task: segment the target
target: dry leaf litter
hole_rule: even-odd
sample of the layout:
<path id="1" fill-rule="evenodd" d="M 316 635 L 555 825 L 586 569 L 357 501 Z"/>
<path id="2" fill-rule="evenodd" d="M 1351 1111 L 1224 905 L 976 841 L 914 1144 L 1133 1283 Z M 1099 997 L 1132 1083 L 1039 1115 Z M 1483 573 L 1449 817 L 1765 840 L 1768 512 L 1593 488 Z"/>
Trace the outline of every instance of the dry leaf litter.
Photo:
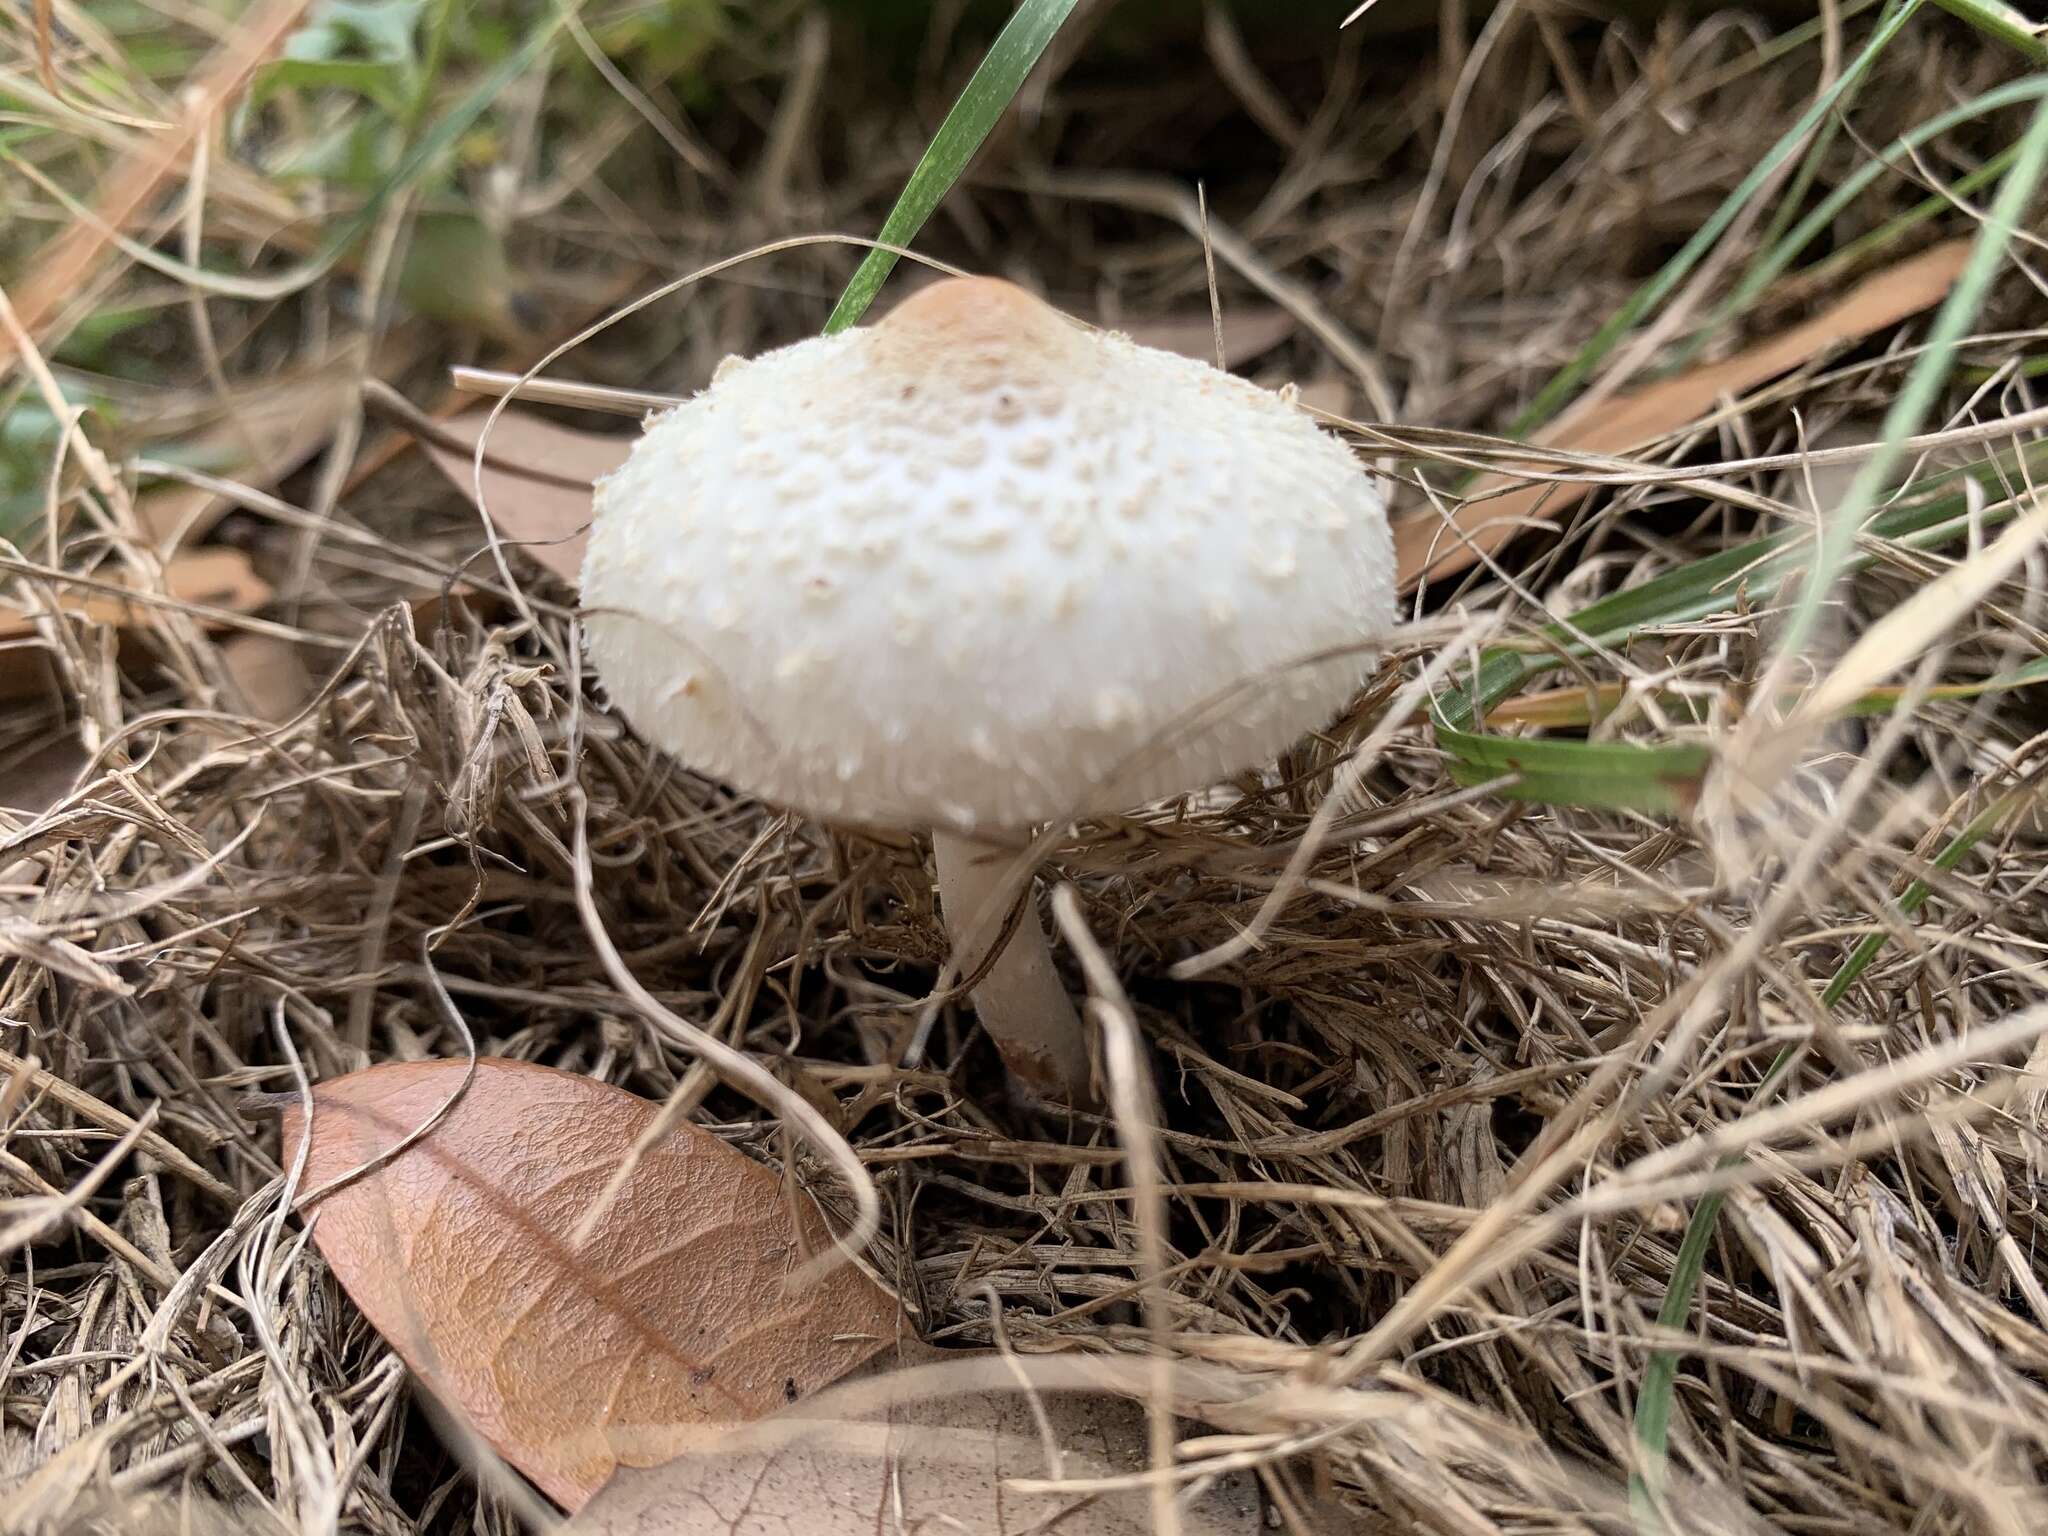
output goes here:
<path id="1" fill-rule="evenodd" d="M 278 1140 L 246 1100 L 385 1061 L 509 1055 L 665 1098 L 846 1220 L 849 1194 L 822 1161 L 709 1074 L 606 978 L 575 908 L 579 838 L 603 928 L 661 1005 L 767 1060 L 859 1150 L 884 1202 L 872 1261 L 932 1344 L 1171 1359 L 1233 1383 L 1228 1450 L 1345 1498 L 1395 1531 L 1616 1531 L 1630 1521 L 1631 1415 L 1653 1350 L 1679 1346 L 1669 1496 L 1697 1532 L 2039 1531 L 2048 1521 L 2044 827 L 2023 810 L 1949 873 L 1927 861 L 1988 798 L 2043 768 L 2039 689 L 1944 701 L 1839 727 L 1760 810 L 1692 820 L 1529 807 L 1456 789 L 1425 725 L 1405 723 L 1353 760 L 1418 661 L 1639 581 L 1753 532 L 1756 497 L 1799 506 L 1805 476 L 1735 467 L 1712 496 L 1674 474 L 1600 490 L 1420 602 L 1445 621 L 1394 656 L 1351 713 L 1254 782 L 1080 829 L 1049 854 L 1154 1053 L 1167 1207 L 1164 1339 L 1144 1324 L 1140 1225 L 1115 1124 L 1034 1117 L 1003 1102 L 992 1056 L 949 1003 L 918 1070 L 887 1064 L 946 955 L 922 850 L 801 823 L 675 769 L 613 726 L 584 687 L 570 593 L 515 555 L 507 593 L 461 497 L 404 457 L 334 498 L 317 475 L 226 487 L 218 532 L 281 596 L 258 617 L 155 600 L 129 631 L 51 617 L 5 737 L 11 775 L 0 1068 L 4 1509 L 20 1530 L 182 1529 L 196 1506 L 261 1530 L 513 1531 L 516 1501 L 471 1474 L 281 1205 Z M 1105 324 L 1204 312 L 1187 180 L 1206 174 L 1225 311 L 1280 291 L 1297 312 L 1291 335 L 1245 365 L 1366 418 L 1493 432 L 1760 158 L 1815 89 L 1815 53 L 1770 58 L 1752 17 L 1573 36 L 1525 17 L 1423 73 L 1356 37 L 1276 58 L 1175 56 L 1172 92 L 1070 56 L 931 231 L 934 253 L 1029 280 Z M 523 259 L 629 288 L 770 234 L 873 226 L 959 74 L 930 64 L 910 113 L 838 47 L 748 54 L 834 70 L 834 91 L 747 77 L 759 116 L 710 131 L 722 171 L 675 205 L 573 183 L 535 217 Z M 847 261 L 806 249 L 695 289 L 574 355 L 577 377 L 683 392 L 729 350 L 753 351 L 814 328 Z M 1607 735 L 1726 737 L 1773 632 L 1769 590 L 1588 666 L 1585 683 L 1629 683 Z M 1921 334 L 1911 322 L 1871 347 L 1815 358 L 1644 454 L 1669 465 L 1784 453 L 1883 412 Z M 1937 27 L 1884 61 L 1858 101 L 1855 130 L 1875 143 L 2014 68 L 1959 27 Z M 2048 569 L 2033 555 L 1946 631 L 1939 677 L 1984 677 L 2040 654 Z M 123 484 L 81 477 L 63 572 L 153 583 Z M 1829 614 L 1837 646 L 1948 567 L 1958 551 L 1884 547 Z M 1686 1333 L 1656 1325 L 1687 1212 L 1739 1150 Z M 1992 368 L 2038 344 L 2042 292 L 2016 275 L 1997 289 L 1969 357 Z M 255 703 L 233 642 L 292 639 L 314 688 Z M 1945 401 L 1950 427 L 2034 408 L 2029 384 L 2008 374 Z M 1275 915 L 1259 918 L 1344 763 L 1356 781 Z M 2013 136 L 2011 120 L 1946 138 L 1922 167 L 1946 179 Z M 1874 922 L 1892 942 L 1831 1013 L 1818 989 Z M 1928 195 L 1890 177 L 1844 219 L 1847 241 Z M 47 612 L 67 581 L 27 549 L 10 566 L 18 600 Z M 429 343 L 382 377 L 424 401 L 448 356 Z M 1748 225 L 1683 313 L 1697 323 L 1756 244 Z M 1766 1062 L 1789 1041 L 1800 1060 L 1769 1109 L 1745 1113 Z M 1935 887 L 1915 922 L 1883 916 L 1912 875 Z M 258 338 L 234 359 L 254 388 L 278 359 Z M 1226 944 L 1235 958 L 1191 981 L 1170 968 Z M 1387 464 L 1410 481 L 1435 451 L 1419 444 Z M 49 744 L 76 744 L 75 775 L 49 773 Z M 634 166 L 669 153 L 635 127 Z"/>

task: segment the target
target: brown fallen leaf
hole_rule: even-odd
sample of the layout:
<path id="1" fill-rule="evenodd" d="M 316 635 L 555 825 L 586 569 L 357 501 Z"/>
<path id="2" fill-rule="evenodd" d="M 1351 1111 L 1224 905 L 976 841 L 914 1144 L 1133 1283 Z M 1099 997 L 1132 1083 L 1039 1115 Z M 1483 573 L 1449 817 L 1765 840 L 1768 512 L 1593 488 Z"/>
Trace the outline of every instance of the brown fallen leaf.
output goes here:
<path id="1" fill-rule="evenodd" d="M 75 731 L 56 731 L 0 755 L 0 822 L 11 820 L 26 824 L 69 793 L 89 758 Z"/>
<path id="2" fill-rule="evenodd" d="M 161 589 L 145 597 L 131 596 L 119 576 L 95 577 L 89 584 L 24 577 L 41 583 L 41 594 L 65 611 L 131 631 L 146 624 L 152 614 L 166 611 L 163 600 L 195 604 L 215 612 L 196 616 L 201 624 L 214 629 L 226 627 L 224 615 L 252 613 L 270 600 L 273 591 L 242 552 L 219 547 L 182 552 L 167 564 Z M 48 694 L 54 676 L 40 645 L 18 643 L 34 637 L 37 623 L 20 600 L 12 595 L 0 599 L 0 702 Z M 124 636 L 121 661 L 145 664 L 149 647 L 127 644 Z M 24 571 L 30 568 L 16 563 L 10 571 Z"/>
<path id="3" fill-rule="evenodd" d="M 1540 445 L 1596 454 L 1618 454 L 1682 428 L 1714 408 L 1723 397 L 1749 390 L 1831 349 L 1878 332 L 1938 303 L 1951 287 L 1968 255 L 1968 241 L 1948 241 L 1868 276 L 1820 314 L 1725 359 L 1696 367 L 1633 392 L 1566 412 L 1532 439 Z M 1472 499 L 1453 515 L 1462 539 L 1431 509 L 1414 510 L 1396 522 L 1397 568 L 1403 589 L 1463 571 L 1523 529 L 1528 515 L 1558 517 L 1591 489 L 1585 485 L 1522 482 L 1510 475 L 1479 476 L 1465 494 Z"/>
<path id="4" fill-rule="evenodd" d="M 1298 323 L 1293 315 L 1273 304 L 1232 304 L 1223 308 L 1223 352 L 1225 368 L 1234 369 L 1272 350 L 1296 331 Z M 1137 343 L 1213 363 L 1216 357 L 1215 324 L 1207 309 L 1198 313 L 1130 321 L 1113 327 Z"/>
<path id="5" fill-rule="evenodd" d="M 1144 1536 L 1154 1528 L 1143 1488 L 1077 1493 L 1019 1490 L 1009 1479 L 1129 1477 L 1147 1467 L 1145 1413 L 1137 1403 L 1098 1391 L 1044 1390 L 1035 1394 L 1043 1429 L 1009 1362 L 987 1352 L 966 1354 L 912 1347 L 918 1364 L 903 1372 L 877 1361 L 855 1379 L 764 1422 L 731 1431 L 660 1466 L 623 1471 L 566 1526 L 560 1536 L 871 1536 L 878 1532 L 945 1532 L 949 1536 L 1017 1536 L 1048 1531 L 1067 1536 Z M 1183 1536 L 1253 1536 L 1265 1528 L 1256 1482 L 1239 1472 L 1182 1496 Z M 1348 1527 L 1341 1513 L 1319 1510 L 1311 1530 L 1329 1534 Z"/>
<path id="6" fill-rule="evenodd" d="M 165 566 L 162 598 L 237 613 L 250 612 L 270 599 L 271 590 L 242 552 L 224 548 L 208 548 L 183 552 Z M 95 578 L 90 584 L 58 581 L 46 588 L 61 608 L 95 622 L 126 626 L 142 623 L 159 604 L 127 596 L 117 580 Z M 17 640 L 34 634 L 36 620 L 25 608 L 13 601 L 0 606 L 0 641 Z"/>
<path id="7" fill-rule="evenodd" d="M 769 1414 L 831 1382 L 895 1341 L 903 1322 L 896 1300 L 854 1267 L 840 1266 L 798 1293 L 786 1285 L 792 1270 L 832 1242 L 822 1218 L 776 1175 L 688 1123 L 646 1151 L 579 1247 L 570 1238 L 660 1110 L 653 1103 L 585 1077 L 520 1062 L 484 1059 L 460 1099 L 417 1144 L 321 1199 L 321 1187 L 391 1149 L 428 1121 L 464 1081 L 464 1062 L 386 1064 L 317 1086 L 303 1191 L 312 1204 L 313 1238 L 343 1287 L 424 1384 L 547 1494 L 572 1511 L 607 1481 L 624 1446 L 695 1423 L 733 1424 Z M 294 1158 L 305 1127 L 296 1101 L 284 1110 L 284 1158 Z"/>
<path id="8" fill-rule="evenodd" d="M 227 637 L 220 646 L 222 665 L 241 696 L 237 706 L 253 718 L 274 723 L 289 720 L 314 693 L 314 680 L 297 645 L 277 635 L 245 633 Z"/>
<path id="9" fill-rule="evenodd" d="M 266 492 L 299 468 L 332 439 L 343 413 L 353 408 L 359 389 L 360 362 L 346 357 L 243 387 L 218 404 L 219 419 L 203 418 L 197 430 L 180 433 L 181 452 L 242 487 Z M 162 542 L 175 536 L 183 546 L 198 542 L 233 504 L 208 488 L 172 481 L 149 487 L 136 497 L 136 515 L 148 537 Z M 399 375 L 416 362 L 423 348 L 423 332 L 402 327 L 386 337 L 371 365 L 379 375 Z"/>
<path id="10" fill-rule="evenodd" d="M 601 435 L 571 429 L 515 407 L 502 411 L 489 436 L 483 481 L 486 504 L 502 538 L 516 542 L 535 561 L 573 585 L 578 583 L 592 509 L 592 483 L 624 462 L 636 439 L 628 435 Z M 444 441 L 426 440 L 423 445 L 434 462 L 466 496 L 473 490 L 473 450 L 490 413 L 478 408 L 439 424 L 439 431 L 467 446 L 462 452 Z"/>
<path id="11" fill-rule="evenodd" d="M 567 304 L 552 315 L 544 334 L 500 360 L 514 379 L 549 352 L 550 347 L 630 299 L 644 287 L 648 270 L 634 263 L 605 278 L 586 284 L 581 279 L 549 280 L 551 296 Z M 403 428 L 366 443 L 356 457 L 343 488 L 343 496 L 353 496 L 374 477 L 421 443 L 417 432 Z M 471 370 L 459 366 L 452 371 L 451 382 L 423 406 L 410 406 L 405 417 L 437 427 L 468 407 L 475 395 L 453 382 Z M 380 382 L 404 371 L 380 369 L 364 384 L 363 403 L 373 411 L 380 408 L 379 396 L 389 387 Z M 559 291 L 564 281 L 574 285 L 574 294 Z"/>

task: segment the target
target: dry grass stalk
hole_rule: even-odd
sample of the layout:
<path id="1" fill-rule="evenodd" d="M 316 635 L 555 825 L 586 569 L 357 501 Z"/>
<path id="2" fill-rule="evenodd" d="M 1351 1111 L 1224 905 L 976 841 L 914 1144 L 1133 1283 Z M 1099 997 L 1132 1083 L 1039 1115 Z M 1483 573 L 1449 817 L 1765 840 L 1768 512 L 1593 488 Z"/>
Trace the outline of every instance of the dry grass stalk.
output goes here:
<path id="1" fill-rule="evenodd" d="M 387 1354 L 277 1214 L 282 1169 L 237 1100 L 375 1060 L 461 1054 L 439 985 L 482 1051 L 547 1062 L 676 1102 L 852 1213 L 833 1168 L 702 1073 L 677 1018 L 753 1055 L 847 1137 L 879 1190 L 880 1263 L 932 1337 L 1041 1351 L 1158 1349 L 1234 1384 L 1221 1440 L 1181 1451 L 1265 1467 L 1306 1454 L 1317 1478 L 1401 1528 L 1474 1533 L 1624 1529 L 1634 1398 L 1652 1350 L 1680 1347 L 1672 1493 L 1699 1532 L 2026 1532 L 2048 1525 L 2048 1040 L 2032 1027 L 2048 994 L 2048 822 L 2026 810 L 1947 874 L 1928 860 L 1986 796 L 2041 778 L 2048 744 L 2038 689 L 1929 701 L 1892 724 L 1836 721 L 1763 810 L 1723 825 L 1519 806 L 1452 788 L 1426 727 L 1380 714 L 1436 643 L 1417 638 L 1352 712 L 1258 780 L 1058 839 L 1097 985 L 1165 1063 L 1153 1140 L 1166 1223 L 1143 1222 L 1112 1121 L 1028 1122 L 998 1108 L 991 1061 L 948 1002 L 919 1071 L 885 1065 L 948 956 L 920 850 L 798 823 L 655 761 L 583 695 L 567 596 L 528 568 L 518 624 L 465 506 L 416 462 L 353 489 L 325 523 L 299 624 L 151 604 L 125 636 L 46 607 L 35 657 L 42 696 L 7 726 L 7 748 L 71 732 L 85 763 L 51 803 L 10 815 L 0 842 L 11 958 L 0 973 L 0 1182 L 37 1241 L 0 1255 L 0 1473 L 14 1524 L 89 1531 L 114 1499 L 231 1501 L 256 1529 L 511 1530 L 505 1504 L 446 1457 Z M 1763 61 L 1732 13 L 1560 51 L 1554 28 L 1509 27 L 1463 64 L 1483 89 L 1396 88 L 1357 40 L 1259 67 L 1223 32 L 1209 37 L 1234 90 L 1127 92 L 1075 64 L 1051 98 L 1100 101 L 1068 158 L 1091 176 L 1191 141 L 1175 102 L 1272 150 L 1240 183 L 1210 182 L 1211 206 L 1326 336 L 1357 336 L 1388 418 L 1457 433 L 1493 430 L 1756 158 L 1815 82 L 1808 56 Z M 1911 357 L 1906 343 L 1803 371 L 1723 405 L 1644 462 L 1553 465 L 1592 486 L 1549 537 L 1502 549 L 1432 598 L 1520 629 L 1796 514 L 1808 436 L 1872 414 Z M 1012 144 L 935 242 L 962 263 L 1029 271 L 1084 312 L 1181 313 L 1204 302 L 1201 251 L 1147 204 L 1067 198 Z M 1726 610 L 1584 663 L 1583 682 L 1619 688 L 1602 735 L 1722 738 L 1768 645 L 1778 593 L 1752 590 Z M 901 175 L 902 103 L 866 97 L 850 82 L 807 98 L 772 178 L 789 228 L 869 227 Z M 709 285 L 577 356 L 598 381 L 679 390 L 701 383 L 718 353 L 791 338 L 823 310 Z M 685 206 L 630 203 L 590 174 L 533 193 L 533 260 L 580 270 L 597 242 L 727 253 L 714 178 Z M 1996 581 L 1951 575 L 1926 681 L 1989 677 L 2045 649 L 2048 565 L 2011 548 Z M 1978 429 L 2041 404 L 2012 361 L 2041 342 L 2037 294 L 2021 278 L 2002 290 L 1939 451 L 1977 463 L 2040 432 Z M 124 488 L 69 478 L 64 545 L 26 584 L 105 581 L 141 566 Z M 1858 109 L 1881 135 L 1998 76 L 1998 56 L 1945 33 L 1940 70 L 1885 64 Z M 1838 599 L 1834 654 L 1972 555 L 1889 543 Z M 321 680 L 293 713 L 244 711 L 221 643 L 257 625 L 300 642 Z M 1689 1201 L 1730 1185 L 1688 1336 L 1655 1326 Z M 301 496 L 234 489 L 234 534 L 274 573 L 314 521 Z M 1439 484 L 1476 442 L 1414 432 L 1371 446 Z M 1818 988 L 1873 924 L 1892 942 L 1831 1013 Z M 224 303 L 225 364 L 246 384 L 276 359 Z M 825 293 L 836 259 L 817 247 L 748 273 Z M 1763 1065 L 1788 1041 L 1800 1052 L 1776 1110 L 1744 1118 Z M 580 898 L 647 995 L 627 997 L 594 954 Z M 737 127 L 712 142 L 735 188 L 755 148 Z M 1319 372 L 1323 353 L 1297 336 L 1266 376 Z M 1264 285 L 1217 249 L 1226 307 Z M 1921 195 L 1887 184 L 1856 217 L 1875 223 Z M 1890 899 L 1918 875 L 1935 895 L 1910 924 Z M 342 317 L 325 286 L 301 300 L 314 331 Z M 1176 982 L 1174 963 L 1222 949 L 1226 966 Z M 1260 79 L 1308 87 L 1279 114 Z M 1959 135 L 1940 170 L 1999 141 Z M 606 121 L 590 140 L 657 154 Z"/>

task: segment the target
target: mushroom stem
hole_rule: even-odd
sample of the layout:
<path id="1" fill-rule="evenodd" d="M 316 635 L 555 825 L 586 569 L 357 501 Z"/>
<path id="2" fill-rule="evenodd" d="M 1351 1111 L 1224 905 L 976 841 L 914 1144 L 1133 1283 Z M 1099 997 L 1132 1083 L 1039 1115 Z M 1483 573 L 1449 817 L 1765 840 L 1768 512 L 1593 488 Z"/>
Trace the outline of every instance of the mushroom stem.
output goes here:
<path id="1" fill-rule="evenodd" d="M 1079 1017 L 1060 977 L 1035 905 L 1028 906 L 1006 945 L 972 993 L 977 1014 L 1017 1083 L 1036 1097 L 1082 1107 L 1094 1102 L 1089 1055 Z M 956 834 L 934 831 L 933 848 L 942 906 L 962 976 L 978 971 L 992 944 L 1001 940 L 1008 903 L 1016 899 L 1013 853 Z"/>

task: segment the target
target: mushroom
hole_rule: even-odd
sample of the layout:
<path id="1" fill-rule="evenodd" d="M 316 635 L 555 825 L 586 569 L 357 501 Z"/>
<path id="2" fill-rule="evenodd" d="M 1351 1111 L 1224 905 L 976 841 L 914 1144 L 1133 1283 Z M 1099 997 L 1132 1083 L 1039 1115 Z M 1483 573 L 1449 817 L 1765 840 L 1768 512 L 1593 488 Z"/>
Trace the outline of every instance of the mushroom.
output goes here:
<path id="1" fill-rule="evenodd" d="M 625 464 L 600 484 L 582 585 L 593 655 L 609 698 L 639 732 L 693 769 L 827 822 L 931 832 L 940 898 L 963 976 L 980 969 L 1018 891 L 1014 850 L 1031 828 L 1196 790 L 1260 764 L 1341 708 L 1372 664 L 1362 645 L 1394 620 L 1394 559 L 1383 499 L 1348 450 L 1288 399 L 1196 361 L 1082 327 L 1008 281 L 962 278 L 931 283 L 877 324 L 722 363 L 707 390 L 653 420 Z M 1030 909 L 972 992 L 977 1015 L 1019 1084 L 1036 1097 L 1083 1105 L 1093 1099 L 1086 1036 Z"/>

